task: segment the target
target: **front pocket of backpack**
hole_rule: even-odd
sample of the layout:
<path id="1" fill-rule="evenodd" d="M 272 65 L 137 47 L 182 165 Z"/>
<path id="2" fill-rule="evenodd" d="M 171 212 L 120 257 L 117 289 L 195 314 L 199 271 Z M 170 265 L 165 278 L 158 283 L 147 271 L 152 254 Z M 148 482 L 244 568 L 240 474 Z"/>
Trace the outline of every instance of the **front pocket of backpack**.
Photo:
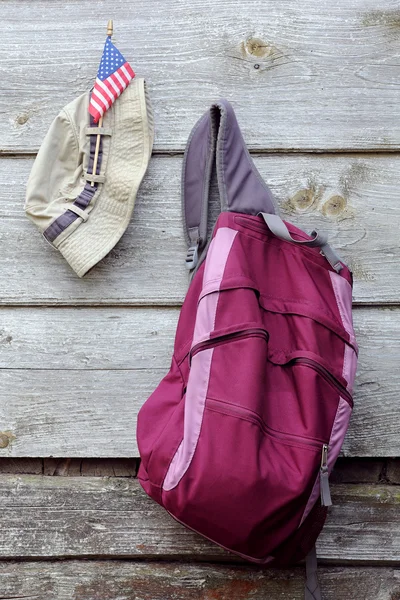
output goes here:
<path id="1" fill-rule="evenodd" d="M 225 336 L 210 339 L 193 347 L 191 353 L 192 358 L 207 349 L 212 349 L 212 361 L 210 366 L 207 390 L 207 397 L 227 402 L 257 412 L 264 401 L 265 388 L 267 384 L 268 333 L 264 328 L 253 327 L 233 332 Z"/>
<path id="2" fill-rule="evenodd" d="M 202 424 L 206 400 L 207 397 L 217 398 L 256 410 L 258 404 L 263 400 L 266 374 L 268 333 L 260 327 L 250 327 L 221 333 L 194 345 L 190 353 L 190 370 L 186 390 L 184 414 L 183 439 L 171 459 L 162 487 L 167 490 L 173 489 L 179 482 L 189 467 L 195 453 Z"/>
<path id="3" fill-rule="evenodd" d="M 284 433 L 274 429 L 264 421 L 258 414 L 246 409 L 224 402 L 207 397 L 207 409 L 217 412 L 242 419 L 254 424 L 266 435 L 286 445 L 292 446 L 312 448 L 322 453 L 322 449 L 328 440 L 307 437 L 295 434 Z"/>
<path id="4" fill-rule="evenodd" d="M 197 448 L 189 467 L 175 487 L 167 490 L 164 484 L 162 494 L 163 504 L 173 516 L 191 528 L 228 549 L 256 562 L 262 562 L 297 529 L 320 467 L 323 443 L 317 440 L 308 440 L 297 436 L 285 435 L 272 431 L 257 415 L 246 409 L 207 397 Z"/>
<path id="5" fill-rule="evenodd" d="M 268 365 L 268 385 L 266 391 L 266 399 L 264 408 L 263 419 L 272 429 L 285 434 L 296 434 L 312 439 L 325 439 L 329 440 L 340 400 L 345 400 L 352 409 L 353 403 L 352 396 L 346 388 L 344 379 L 329 369 L 324 360 L 310 352 L 294 352 L 292 356 L 282 363 L 271 361 L 271 356 Z"/>

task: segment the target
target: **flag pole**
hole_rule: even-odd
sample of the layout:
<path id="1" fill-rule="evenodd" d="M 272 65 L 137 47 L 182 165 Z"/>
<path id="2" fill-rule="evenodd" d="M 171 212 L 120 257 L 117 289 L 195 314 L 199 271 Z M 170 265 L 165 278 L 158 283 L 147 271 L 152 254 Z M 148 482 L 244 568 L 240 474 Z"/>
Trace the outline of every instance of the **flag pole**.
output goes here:
<path id="1" fill-rule="evenodd" d="M 99 133 L 97 136 L 96 143 L 94 159 L 92 171 L 92 174 L 96 174 L 97 168 L 98 159 L 101 135 Z M 113 21 L 109 19 L 107 26 L 107 36 L 112 36 L 113 34 Z M 103 123 L 103 116 L 101 116 L 98 123 L 98 127 L 101 127 Z M 90 186 L 94 187 L 94 181 L 92 181 Z"/>

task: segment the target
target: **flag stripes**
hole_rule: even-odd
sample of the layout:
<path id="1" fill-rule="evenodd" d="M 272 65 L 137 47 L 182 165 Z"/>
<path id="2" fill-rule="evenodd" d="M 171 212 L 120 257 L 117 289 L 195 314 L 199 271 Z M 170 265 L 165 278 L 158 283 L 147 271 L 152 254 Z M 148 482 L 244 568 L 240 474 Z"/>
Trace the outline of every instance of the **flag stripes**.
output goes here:
<path id="1" fill-rule="evenodd" d="M 89 112 L 93 117 L 96 124 L 100 118 L 127 86 L 134 76 L 134 73 L 128 62 L 127 62 L 103 81 L 97 76 L 90 102 Z"/>
<path id="2" fill-rule="evenodd" d="M 118 50 L 112 43 L 110 37 L 107 37 L 99 69 L 89 104 L 89 112 L 92 116 L 96 124 L 99 120 L 126 88 L 135 75 L 134 71 Z"/>

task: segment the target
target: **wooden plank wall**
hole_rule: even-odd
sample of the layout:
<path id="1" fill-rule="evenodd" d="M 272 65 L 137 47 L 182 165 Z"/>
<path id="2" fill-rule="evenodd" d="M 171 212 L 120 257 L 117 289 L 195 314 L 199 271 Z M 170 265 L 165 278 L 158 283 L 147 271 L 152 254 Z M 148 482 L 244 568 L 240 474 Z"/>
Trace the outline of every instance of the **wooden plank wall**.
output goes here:
<path id="1" fill-rule="evenodd" d="M 45 600 L 187 600 L 302 599 L 303 567 L 273 572 L 245 565 L 175 523 L 140 491 L 136 478 L 138 454 L 135 439 L 136 412 L 168 368 L 176 323 L 187 285 L 179 195 L 182 154 L 190 129 L 214 99 L 224 96 L 231 101 L 259 171 L 271 187 L 283 216 L 306 230 L 318 227 L 326 232 L 354 272 L 354 321 L 360 349 L 353 420 L 334 475 L 334 505 L 318 546 L 325 600 L 394 600 L 400 597 L 399 491 L 400 479 L 400 407 L 399 386 L 400 292 L 399 288 L 400 162 L 400 11 L 392 0 L 317 0 L 246 0 L 176 0 L 173 4 L 156 0 L 3 0 L 1 4 L 0 187 L 0 584 L 0 598 L 30 597 Z M 116 43 L 140 76 L 146 77 L 157 123 L 154 155 L 138 197 L 133 221 L 117 247 L 82 280 L 77 278 L 61 256 L 46 244 L 23 213 L 25 185 L 35 155 L 54 116 L 69 101 L 92 86 L 109 17 L 114 19 Z"/>

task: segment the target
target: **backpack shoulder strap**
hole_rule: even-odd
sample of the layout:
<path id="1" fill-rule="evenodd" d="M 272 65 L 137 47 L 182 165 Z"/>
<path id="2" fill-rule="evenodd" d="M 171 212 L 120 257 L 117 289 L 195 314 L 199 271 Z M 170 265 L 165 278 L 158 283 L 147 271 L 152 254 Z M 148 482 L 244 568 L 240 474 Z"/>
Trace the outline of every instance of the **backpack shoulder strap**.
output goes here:
<path id="1" fill-rule="evenodd" d="M 207 245 L 207 224 L 210 182 L 215 163 L 222 211 L 232 211 L 256 215 L 261 212 L 275 214 L 275 208 L 272 194 L 257 170 L 244 142 L 233 108 L 227 100 L 222 99 L 214 103 L 211 107 L 196 124 L 189 137 L 184 155 L 182 177 L 182 205 L 185 234 L 189 250 L 186 259 L 187 268 L 192 269 L 197 265 L 199 253 Z"/>
<path id="2" fill-rule="evenodd" d="M 317 573 L 317 560 L 315 544 L 309 553 L 306 558 L 306 574 L 305 593 L 304 600 L 322 600 L 321 590 L 319 585 Z"/>

